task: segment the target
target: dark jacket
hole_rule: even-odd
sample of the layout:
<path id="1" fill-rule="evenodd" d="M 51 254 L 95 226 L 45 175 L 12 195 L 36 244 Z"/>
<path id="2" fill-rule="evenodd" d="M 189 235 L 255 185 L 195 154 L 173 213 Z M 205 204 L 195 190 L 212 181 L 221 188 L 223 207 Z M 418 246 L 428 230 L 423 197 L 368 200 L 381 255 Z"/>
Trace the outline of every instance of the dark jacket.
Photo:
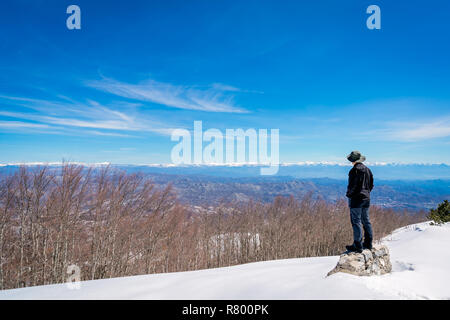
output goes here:
<path id="1" fill-rule="evenodd" d="M 350 199 L 350 207 L 354 207 L 367 206 L 370 204 L 370 193 L 372 190 L 374 185 L 373 182 L 373 175 L 370 169 L 361 163 L 356 163 L 350 171 L 349 174 L 348 184 L 346 196 Z"/>

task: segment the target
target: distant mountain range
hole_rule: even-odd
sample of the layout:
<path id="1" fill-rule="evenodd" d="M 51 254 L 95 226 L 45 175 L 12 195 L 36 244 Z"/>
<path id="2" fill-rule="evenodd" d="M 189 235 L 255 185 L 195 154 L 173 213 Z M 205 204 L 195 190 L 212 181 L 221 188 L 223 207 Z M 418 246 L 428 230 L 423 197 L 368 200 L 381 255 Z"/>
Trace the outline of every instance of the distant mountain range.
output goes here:
<path id="1" fill-rule="evenodd" d="M 197 165 L 181 166 L 163 165 L 131 166 L 117 165 L 127 170 L 136 170 L 151 173 L 184 174 L 207 175 L 225 177 L 261 177 L 259 169 L 263 166 L 255 165 L 231 165 L 227 166 L 211 165 Z M 421 180 L 444 179 L 450 179 L 450 166 L 446 164 L 368 164 L 377 179 L 388 180 Z M 309 178 L 318 178 L 347 179 L 351 164 L 347 165 L 341 164 L 327 164 L 317 163 L 307 164 L 281 164 L 276 177 Z"/>
<path id="2" fill-rule="evenodd" d="M 289 177 L 276 177 L 268 178 L 254 177 L 236 178 L 216 177 L 212 176 L 153 174 L 149 174 L 155 183 L 162 186 L 171 182 L 181 201 L 193 205 L 214 205 L 222 201 L 245 202 L 249 200 L 267 202 L 271 201 L 277 196 L 293 197 L 299 199 L 309 194 L 314 198 L 321 198 L 332 202 L 345 198 L 347 181 L 343 180 L 324 178 L 300 179 Z M 414 210 L 429 209 L 435 207 L 444 200 L 450 198 L 450 180 L 377 180 L 371 196 L 373 204 L 388 208 Z"/>
<path id="3" fill-rule="evenodd" d="M 111 165 L 111 167 L 131 172 L 140 172 L 146 174 L 158 185 L 162 187 L 171 183 L 176 191 L 180 201 L 194 206 L 199 205 L 214 205 L 222 201 L 246 202 L 250 200 L 267 202 L 278 196 L 293 196 L 297 198 L 301 198 L 308 194 L 329 201 L 334 201 L 345 198 L 348 171 L 352 166 L 337 164 L 297 164 L 281 165 L 278 174 L 273 176 L 260 176 L 260 166 L 254 165 L 217 166 L 196 165 L 184 166 L 162 165 Z M 368 164 L 375 176 L 375 187 L 372 193 L 372 203 L 389 208 L 416 210 L 433 208 L 440 202 L 450 198 L 450 166 L 442 164 Z M 18 164 L 0 166 L 0 172 L 13 172 L 19 168 Z M 107 164 L 95 164 L 94 167 L 101 167 Z M 61 164 L 49 164 L 56 168 Z M 41 164 L 33 163 L 28 166 L 36 166 Z"/>
<path id="4" fill-rule="evenodd" d="M 115 164 L 111 164 L 111 166 L 126 170 L 131 172 L 138 171 L 146 173 L 152 173 L 202 175 L 225 177 L 261 177 L 260 172 L 261 165 L 238 164 L 222 165 L 184 165 L 162 164 L 133 165 Z M 390 163 L 367 163 L 373 172 L 376 179 L 389 180 L 419 180 L 450 179 L 450 165 L 446 164 L 412 164 Z M 301 162 L 303 163 L 286 164 L 280 164 L 276 177 L 311 178 L 347 179 L 348 172 L 352 164 L 343 164 L 318 162 Z M 16 168 L 21 164 L 0 164 L 1 170 L 8 170 Z M 79 163 L 88 166 L 100 167 L 109 164 L 107 163 L 87 164 Z M 25 163 L 29 166 L 45 165 L 45 163 Z M 61 163 L 50 163 L 51 166 L 59 166 Z"/>

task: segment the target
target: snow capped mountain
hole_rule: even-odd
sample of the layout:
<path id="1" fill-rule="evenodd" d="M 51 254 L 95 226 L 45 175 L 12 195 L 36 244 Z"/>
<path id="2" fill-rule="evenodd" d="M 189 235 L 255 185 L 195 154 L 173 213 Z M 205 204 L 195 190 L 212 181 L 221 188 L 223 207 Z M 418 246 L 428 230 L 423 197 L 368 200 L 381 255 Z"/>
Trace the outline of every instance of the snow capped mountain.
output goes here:
<path id="1" fill-rule="evenodd" d="M 128 171 L 148 173 L 210 175 L 210 176 L 231 177 L 261 177 L 260 172 L 260 168 L 267 166 L 254 163 L 207 164 L 191 164 L 187 165 L 163 164 L 112 164 L 107 162 L 101 163 L 92 163 L 70 162 L 72 164 L 83 165 L 89 167 L 101 167 L 109 165 L 113 167 Z M 450 179 L 450 165 L 446 164 L 424 164 L 402 163 L 367 162 L 366 164 L 372 169 L 376 179 L 391 180 L 420 180 L 443 179 Z M 270 178 L 275 177 L 288 176 L 296 178 L 319 178 L 346 179 L 350 168 L 351 164 L 347 162 L 343 163 L 331 162 L 314 162 L 306 161 L 295 163 L 281 163 L 277 174 L 273 176 L 266 176 Z M 29 166 L 37 166 L 48 165 L 52 167 L 60 166 L 61 162 L 44 163 L 38 162 L 33 163 L 12 163 L 0 165 L 1 170 L 15 169 L 22 165 Z"/>
<path id="2" fill-rule="evenodd" d="M 206 167 L 210 166 L 227 167 L 243 167 L 248 166 L 252 167 L 266 166 L 263 164 L 250 162 L 214 163 L 190 164 L 157 163 L 127 164 L 113 164 L 109 162 L 90 163 L 82 162 L 74 162 L 70 161 L 64 163 L 91 166 L 113 165 L 120 166 L 137 166 L 160 167 Z M 352 166 L 348 161 L 343 162 L 329 161 L 300 161 L 298 162 L 283 162 L 278 165 L 283 166 Z M 366 161 L 365 164 L 375 166 L 448 166 L 448 164 L 442 163 L 419 163 L 397 162 L 374 162 Z M 0 166 L 33 166 L 44 165 L 57 166 L 63 163 L 59 162 L 30 162 L 0 163 Z"/>
<path id="3" fill-rule="evenodd" d="M 80 289 L 69 289 L 66 284 L 51 285 L 0 291 L 0 299 L 189 299 L 269 299 L 273 300 L 282 299 L 450 299 L 450 252 L 447 247 L 450 242 L 450 223 L 440 226 L 432 226 L 427 223 L 421 223 L 398 229 L 381 241 L 389 247 L 393 268 L 392 273 L 380 276 L 362 277 L 339 273 L 326 277 L 327 272 L 336 266 L 339 256 L 277 260 L 253 263 L 229 267 L 186 272 L 147 275 L 81 282 Z"/>
<path id="4" fill-rule="evenodd" d="M 0 167 L 11 166 L 13 167 L 18 166 L 61 166 L 63 162 L 25 162 L 23 163 L 14 163 L 0 164 Z M 110 165 L 110 163 L 108 162 L 94 163 L 74 162 L 65 162 L 66 164 L 79 165 L 91 167 L 98 167 Z"/>

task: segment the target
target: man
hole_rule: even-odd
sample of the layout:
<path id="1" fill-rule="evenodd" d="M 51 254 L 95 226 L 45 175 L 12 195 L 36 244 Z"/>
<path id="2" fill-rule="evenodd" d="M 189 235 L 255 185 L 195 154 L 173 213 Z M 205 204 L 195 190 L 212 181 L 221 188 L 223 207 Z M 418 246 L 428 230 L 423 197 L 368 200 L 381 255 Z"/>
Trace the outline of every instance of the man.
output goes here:
<path id="1" fill-rule="evenodd" d="M 361 253 L 363 248 L 366 249 L 372 249 L 372 245 L 373 233 L 371 224 L 369 219 L 370 193 L 373 188 L 373 176 L 371 170 L 362 163 L 366 158 L 358 151 L 353 151 L 346 157 L 353 164 L 353 168 L 350 170 L 349 175 L 347 191 L 346 195 L 349 199 L 350 214 L 354 241 L 352 245 L 346 246 L 348 251 Z M 363 241 L 363 231 L 361 227 L 361 222 L 364 230 L 364 243 Z"/>

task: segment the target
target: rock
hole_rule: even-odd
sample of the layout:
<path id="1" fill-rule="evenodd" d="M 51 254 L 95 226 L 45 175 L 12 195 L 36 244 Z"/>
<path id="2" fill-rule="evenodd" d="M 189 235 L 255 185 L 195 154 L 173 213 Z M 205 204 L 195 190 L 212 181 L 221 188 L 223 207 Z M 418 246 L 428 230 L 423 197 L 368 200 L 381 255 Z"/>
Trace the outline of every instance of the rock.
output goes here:
<path id="1" fill-rule="evenodd" d="M 352 252 L 342 254 L 335 268 L 326 275 L 328 276 L 338 272 L 343 272 L 355 275 L 362 276 L 380 275 L 383 274 L 390 273 L 392 269 L 388 248 L 384 245 L 374 245 L 372 250 L 366 249 L 361 253 Z"/>

